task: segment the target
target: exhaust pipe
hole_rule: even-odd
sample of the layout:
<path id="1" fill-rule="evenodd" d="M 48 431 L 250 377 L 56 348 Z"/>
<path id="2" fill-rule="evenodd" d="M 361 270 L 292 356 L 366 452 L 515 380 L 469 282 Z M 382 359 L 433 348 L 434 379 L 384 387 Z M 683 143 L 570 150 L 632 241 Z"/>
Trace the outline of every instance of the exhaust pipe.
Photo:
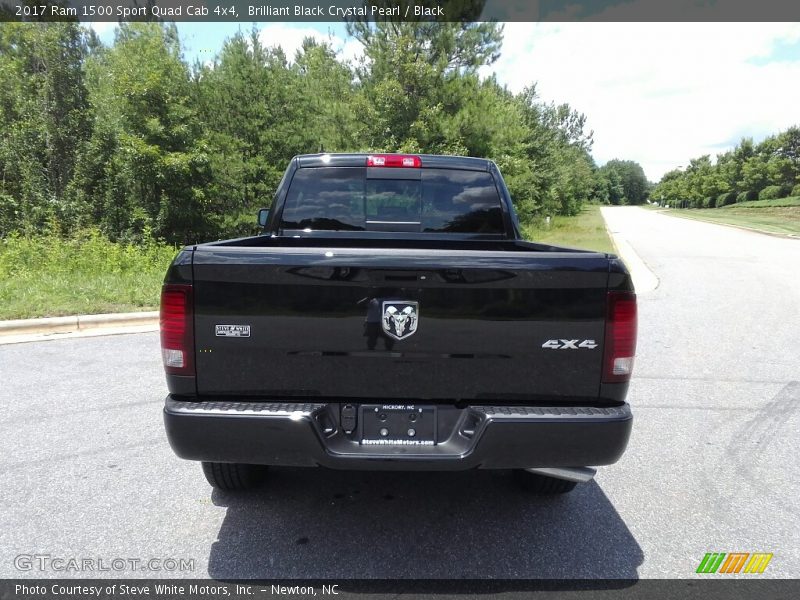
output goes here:
<path id="1" fill-rule="evenodd" d="M 556 467 L 554 468 L 533 468 L 525 469 L 527 472 L 559 479 L 581 483 L 584 483 L 592 480 L 596 473 L 596 469 L 589 467 Z"/>

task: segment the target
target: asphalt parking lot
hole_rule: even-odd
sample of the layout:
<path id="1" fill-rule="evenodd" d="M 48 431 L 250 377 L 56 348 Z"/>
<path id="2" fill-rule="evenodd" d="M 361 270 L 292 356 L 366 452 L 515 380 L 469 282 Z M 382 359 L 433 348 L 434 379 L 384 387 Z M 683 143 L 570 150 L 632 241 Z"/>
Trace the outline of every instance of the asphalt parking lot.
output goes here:
<path id="1" fill-rule="evenodd" d="M 279 469 L 263 489 L 238 496 L 210 490 L 198 465 L 176 459 L 167 444 L 160 417 L 165 390 L 156 332 L 0 345 L 0 469 L 4 481 L 0 495 L 0 577 L 57 577 L 66 574 L 53 570 L 19 570 L 17 556 L 37 554 L 63 558 L 190 559 L 194 570 L 150 572 L 128 567 L 105 574 L 133 576 L 368 578 L 647 578 L 692 577 L 705 552 L 772 552 L 774 556 L 765 575 L 786 578 L 800 577 L 800 481 L 795 464 L 800 453 L 800 281 L 800 241 L 772 237 L 633 208 L 607 210 L 609 226 L 634 249 L 658 279 L 658 287 L 640 296 L 639 352 L 629 399 L 636 415 L 629 449 L 617 465 L 601 468 L 595 481 L 557 499 L 529 496 L 517 489 L 506 472 L 382 473 Z"/>

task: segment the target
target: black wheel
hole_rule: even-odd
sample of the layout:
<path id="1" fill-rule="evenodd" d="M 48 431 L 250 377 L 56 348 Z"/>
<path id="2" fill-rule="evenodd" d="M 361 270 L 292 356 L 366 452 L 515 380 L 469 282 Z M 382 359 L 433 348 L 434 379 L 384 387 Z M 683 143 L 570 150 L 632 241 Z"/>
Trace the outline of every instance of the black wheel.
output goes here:
<path id="1" fill-rule="evenodd" d="M 572 491 L 576 486 L 578 482 L 564 480 L 529 472 L 522 470 L 515 470 L 513 473 L 515 481 L 526 491 L 539 494 L 563 494 Z"/>
<path id="2" fill-rule="evenodd" d="M 225 491 L 240 491 L 256 487 L 263 482 L 266 476 L 267 466 L 235 463 L 202 462 L 203 472 L 209 484 L 217 489 Z"/>

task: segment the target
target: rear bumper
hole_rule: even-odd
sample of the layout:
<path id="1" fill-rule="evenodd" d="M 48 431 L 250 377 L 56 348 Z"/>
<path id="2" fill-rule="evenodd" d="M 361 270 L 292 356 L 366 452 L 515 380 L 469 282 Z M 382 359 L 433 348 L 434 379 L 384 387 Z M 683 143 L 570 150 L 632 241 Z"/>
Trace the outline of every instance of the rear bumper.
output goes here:
<path id="1" fill-rule="evenodd" d="M 452 431 L 434 446 L 382 445 L 362 445 L 343 432 L 339 425 L 338 404 L 310 403 L 214 401 L 190 402 L 167 396 L 164 412 L 165 426 L 170 445 L 179 457 L 192 460 L 291 466 L 321 466 L 343 469 L 402 470 L 448 470 L 591 466 L 607 465 L 616 462 L 625 450 L 631 431 L 632 415 L 628 404 L 610 408 L 575 407 L 474 406 L 462 409 L 451 408 Z"/>

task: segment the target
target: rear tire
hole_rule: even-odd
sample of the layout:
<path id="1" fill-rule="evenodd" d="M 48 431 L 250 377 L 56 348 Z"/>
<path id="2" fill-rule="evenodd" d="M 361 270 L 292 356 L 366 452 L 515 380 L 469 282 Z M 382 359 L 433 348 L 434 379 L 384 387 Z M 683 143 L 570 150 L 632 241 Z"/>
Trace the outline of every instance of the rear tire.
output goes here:
<path id="1" fill-rule="evenodd" d="M 515 480 L 520 487 L 526 491 L 533 493 L 550 495 L 568 493 L 576 487 L 577 482 L 560 479 L 529 472 L 524 470 L 514 470 L 513 475 Z"/>
<path id="2" fill-rule="evenodd" d="M 209 484 L 214 488 L 225 491 L 240 491 L 254 488 L 263 483 L 267 472 L 267 466 L 235 463 L 202 462 L 203 472 Z"/>

